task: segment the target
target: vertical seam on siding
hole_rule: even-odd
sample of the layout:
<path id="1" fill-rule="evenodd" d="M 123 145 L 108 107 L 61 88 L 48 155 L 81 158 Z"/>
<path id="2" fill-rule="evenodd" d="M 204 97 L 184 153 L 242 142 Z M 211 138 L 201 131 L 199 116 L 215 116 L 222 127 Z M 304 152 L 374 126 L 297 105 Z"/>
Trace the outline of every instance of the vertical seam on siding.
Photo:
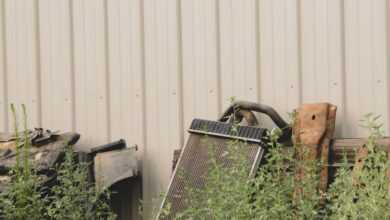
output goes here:
<path id="1" fill-rule="evenodd" d="M 343 115 L 343 119 L 345 120 L 347 112 L 346 107 L 347 107 L 346 102 L 347 102 L 346 97 L 346 46 L 346 26 L 345 21 L 346 23 L 345 14 L 345 1 L 343 0 L 341 1 L 340 2 L 340 25 L 341 37 L 340 35 L 341 41 L 341 54 L 342 52 L 341 58 L 341 62 L 342 74 L 341 79 L 340 86 L 342 86 L 342 100 L 341 100 L 343 111 L 342 109 Z M 343 136 L 344 132 L 345 129 L 341 128 L 341 132 L 340 136 Z"/>
<path id="2" fill-rule="evenodd" d="M 104 39 L 105 59 L 105 81 L 106 79 L 105 85 L 106 89 L 105 93 L 106 97 L 106 119 L 107 133 L 106 135 L 107 141 L 110 141 L 112 137 L 111 136 L 111 110 L 110 106 L 111 102 L 111 98 L 110 73 L 110 65 L 109 48 L 109 44 L 108 23 L 108 0 L 103 1 L 104 19 Z"/>
<path id="3" fill-rule="evenodd" d="M 70 80 L 71 86 L 70 84 L 71 92 L 71 127 L 73 132 L 77 131 L 76 130 L 76 95 L 75 74 L 75 57 L 74 53 L 75 53 L 74 32 L 74 11 L 73 0 L 69 0 L 69 10 L 70 34 L 69 32 L 70 38 L 70 67 Z"/>
<path id="4" fill-rule="evenodd" d="M 8 85 L 7 80 L 8 82 L 8 73 L 7 64 L 8 60 L 7 59 L 7 54 L 6 25 L 5 4 L 5 0 L 2 0 L 1 4 L 1 8 L 2 24 L 1 23 L 2 29 L 2 37 L 3 51 L 0 51 L 3 55 L 3 83 L 2 87 L 3 91 L 4 99 L 4 113 L 3 118 L 4 116 L 4 130 L 7 131 L 9 130 L 8 115 Z"/>
<path id="5" fill-rule="evenodd" d="M 260 8 L 259 0 L 255 0 L 255 26 L 256 54 L 256 64 L 257 90 L 257 100 L 260 104 L 261 100 L 261 56 L 261 52 L 260 37 L 261 39 L 260 32 Z"/>
<path id="6" fill-rule="evenodd" d="M 302 104 L 303 94 L 303 81 L 302 83 L 303 78 L 302 65 L 303 65 L 302 46 L 302 12 L 301 7 L 302 3 L 301 0 L 297 0 L 296 18 L 297 20 L 297 45 L 298 67 L 298 85 L 297 85 L 299 89 L 298 94 L 298 105 L 300 105 Z"/>
<path id="7" fill-rule="evenodd" d="M 370 49 L 369 54 L 370 52 L 369 59 L 369 67 L 371 71 L 371 77 L 370 79 L 372 84 L 374 85 L 371 90 L 371 96 L 374 97 L 376 93 L 375 90 L 376 85 L 375 87 L 377 76 L 376 78 L 377 74 L 373 65 L 377 58 L 376 57 L 376 53 L 374 44 L 373 40 L 374 40 L 373 34 L 375 29 L 374 28 L 374 23 L 373 25 L 374 18 L 373 11 L 374 6 L 372 0 L 370 3 L 370 7 L 371 8 L 367 9 L 369 13 L 369 20 L 371 24 L 369 28 L 370 28 L 370 32 L 368 42 L 369 40 L 369 45 Z M 377 103 L 375 98 L 373 100 L 374 111 L 377 115 L 380 110 L 380 109 L 377 108 Z"/>
<path id="8" fill-rule="evenodd" d="M 145 26 L 144 13 L 145 15 L 144 8 L 144 4 L 145 4 L 143 0 L 140 0 L 140 25 L 141 31 L 140 29 L 141 38 L 140 36 L 141 42 L 141 55 L 142 59 L 141 72 L 142 76 L 141 77 L 141 83 L 142 83 L 141 87 L 142 113 L 142 139 L 143 143 L 142 144 L 143 150 L 142 161 L 146 161 L 147 147 L 147 137 L 146 133 L 147 129 L 147 124 L 146 103 L 147 102 L 146 95 L 146 56 L 145 47 L 146 49 L 145 42 Z M 144 163 L 140 163 L 141 167 L 141 170 L 145 170 Z"/>
<path id="9" fill-rule="evenodd" d="M 387 95 L 387 114 L 390 114 L 389 111 L 390 113 L 390 56 L 389 52 L 390 48 L 390 15 L 389 13 L 390 5 L 389 1 L 386 1 L 385 4 L 385 24 L 386 32 L 385 30 L 386 36 L 386 59 L 386 72 L 387 72 L 386 76 Z M 390 132 L 390 115 L 388 115 L 387 122 L 388 125 L 386 129 L 388 130 L 386 132 L 388 136 Z"/>
<path id="10" fill-rule="evenodd" d="M 221 37 L 220 18 L 220 2 L 221 1 L 217 0 L 215 2 L 215 15 L 216 21 L 215 19 L 216 25 L 216 34 L 215 38 L 216 42 L 216 46 L 217 66 L 217 95 L 218 103 L 217 108 L 218 116 L 222 114 L 222 104 L 223 106 L 222 98 L 222 94 L 221 75 L 221 42 L 220 35 Z"/>
<path id="11" fill-rule="evenodd" d="M 177 88 L 178 110 L 179 116 L 178 114 L 179 137 L 179 142 L 181 147 L 184 143 L 184 119 L 183 117 L 184 113 L 183 102 L 184 104 L 183 97 L 183 59 L 182 55 L 183 55 L 182 26 L 182 19 L 181 0 L 176 0 L 176 11 L 177 33 L 177 37 L 178 41 L 177 44 L 178 48 L 177 61 L 177 70 L 178 68 L 177 77 Z"/>
<path id="12" fill-rule="evenodd" d="M 35 4 L 33 18 L 35 21 L 35 39 L 36 43 L 35 47 L 36 51 L 35 57 L 36 55 L 36 61 L 35 59 L 36 65 L 36 72 L 37 80 L 36 78 L 37 94 L 37 98 L 36 102 L 37 108 L 37 116 L 38 126 L 42 128 L 42 97 L 41 72 L 41 57 L 40 36 L 40 23 L 39 16 L 40 12 L 39 1 L 37 0 L 33 3 Z"/>

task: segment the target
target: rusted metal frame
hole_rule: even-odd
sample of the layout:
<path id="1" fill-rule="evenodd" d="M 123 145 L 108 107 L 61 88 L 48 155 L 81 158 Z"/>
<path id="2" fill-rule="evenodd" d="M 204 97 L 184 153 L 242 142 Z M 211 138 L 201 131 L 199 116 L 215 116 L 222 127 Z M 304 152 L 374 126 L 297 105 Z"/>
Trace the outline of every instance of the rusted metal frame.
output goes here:
<path id="1" fill-rule="evenodd" d="M 367 139 L 353 138 L 345 138 L 341 139 L 333 139 L 330 151 L 331 149 L 331 166 L 338 167 L 340 166 L 340 162 L 342 162 L 344 156 L 346 156 L 349 164 L 353 166 L 356 160 L 357 150 L 367 143 Z M 388 152 L 390 149 L 387 147 L 390 146 L 390 137 L 386 137 L 379 140 L 378 141 L 378 149 L 381 150 Z"/>
<path id="2" fill-rule="evenodd" d="M 244 120 L 247 122 L 248 126 L 258 126 L 259 124 L 257 119 L 255 115 L 252 111 L 246 110 L 241 109 L 233 113 L 229 120 L 231 120 L 231 123 L 241 123 L 243 119 Z M 175 169 L 180 156 L 182 149 L 176 149 L 178 150 L 174 150 L 172 164 L 172 173 Z M 192 132 L 197 132 L 199 133 L 201 131 L 194 131 L 190 129 L 187 131 Z M 202 134 L 213 135 L 213 134 L 206 132 Z M 253 141 L 253 140 L 249 140 L 245 139 L 244 141 Z M 239 137 L 236 139 L 240 139 Z M 259 140 L 254 140 L 256 141 L 258 141 Z"/>
<path id="3" fill-rule="evenodd" d="M 358 177 L 358 173 L 363 169 L 365 164 L 365 160 L 368 156 L 369 154 L 369 150 L 366 146 L 365 140 L 361 140 L 362 143 L 360 145 L 356 151 L 355 160 L 353 168 L 353 185 L 358 186 L 356 185 L 360 185 L 360 183 Z M 383 150 L 387 151 L 388 156 L 388 160 L 390 160 L 390 144 L 389 139 L 382 139 L 378 141 L 378 145 L 385 149 L 382 149 Z M 390 170 L 386 171 L 386 176 L 390 176 Z M 382 150 L 381 149 L 377 149 L 380 150 Z"/>

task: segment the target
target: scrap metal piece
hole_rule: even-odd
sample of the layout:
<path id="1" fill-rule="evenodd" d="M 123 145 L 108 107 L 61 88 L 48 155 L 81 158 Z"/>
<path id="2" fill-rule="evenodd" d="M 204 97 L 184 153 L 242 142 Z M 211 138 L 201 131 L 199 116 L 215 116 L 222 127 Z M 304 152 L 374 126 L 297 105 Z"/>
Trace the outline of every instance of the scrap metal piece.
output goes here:
<path id="1" fill-rule="evenodd" d="M 118 182 L 125 179 L 139 175 L 138 174 L 138 164 L 136 156 L 136 148 L 127 148 L 125 149 L 105 152 L 97 154 L 94 159 L 94 172 L 96 184 L 100 189 L 106 189 Z"/>
<path id="2" fill-rule="evenodd" d="M 189 130 L 190 135 L 185 146 L 182 151 L 177 165 L 161 207 L 162 209 L 169 205 L 170 207 L 170 215 L 162 217 L 159 213 L 157 219 L 171 219 L 186 207 L 186 193 L 185 189 L 188 183 L 192 187 L 200 189 L 206 184 L 206 179 L 203 177 L 207 174 L 210 154 L 210 146 L 213 146 L 213 151 L 217 161 L 222 163 L 226 168 L 232 165 L 225 155 L 228 153 L 228 147 L 231 140 L 240 140 L 247 143 L 242 151 L 248 159 L 248 162 L 252 165 L 248 172 L 249 176 L 254 176 L 257 170 L 264 153 L 264 144 L 263 139 L 266 133 L 266 129 L 256 127 L 242 126 L 238 126 L 233 130 L 233 125 L 226 123 L 206 120 L 194 119 Z M 185 174 L 185 181 L 183 178 L 182 174 Z"/>
<path id="3" fill-rule="evenodd" d="M 53 132 L 49 130 L 45 130 L 42 128 L 35 128 L 33 132 L 32 133 L 31 142 L 33 146 L 38 147 L 48 144 L 57 140 L 59 131 Z"/>
<path id="4" fill-rule="evenodd" d="M 341 139 L 334 139 L 330 147 L 330 160 L 329 164 L 330 168 L 334 169 L 333 173 L 340 167 L 345 155 L 349 166 L 353 167 L 357 160 L 358 161 L 357 157 L 359 149 L 367 143 L 367 139 L 353 138 L 345 138 Z M 390 155 L 390 138 L 386 137 L 378 140 L 378 150 L 387 151 Z"/>
<path id="5" fill-rule="evenodd" d="M 349 155 L 353 154 L 354 159 L 354 163 L 352 160 L 351 155 L 349 161 L 352 165 L 353 162 L 353 185 L 358 186 L 356 185 L 360 185 L 359 179 L 358 178 L 358 174 L 364 167 L 365 163 L 365 159 L 369 154 L 369 150 L 366 145 L 368 140 L 364 139 L 342 139 L 340 140 L 336 140 L 335 143 L 336 147 L 340 147 L 340 145 L 344 147 L 344 151 L 342 152 L 347 152 L 347 156 L 348 154 L 348 148 L 345 147 L 347 147 L 351 148 L 352 146 L 354 149 L 353 153 L 349 148 Z M 379 140 L 378 139 L 377 145 L 378 143 L 378 148 L 375 150 L 386 151 L 387 151 L 388 158 L 390 161 L 390 138 L 384 138 Z M 389 176 L 390 174 L 385 173 Z"/>
<path id="6" fill-rule="evenodd" d="M 174 171 L 179 160 L 179 158 L 181 154 L 182 150 L 180 149 L 176 149 L 178 150 L 174 150 L 174 153 L 172 163 L 172 171 Z"/>
<path id="7" fill-rule="evenodd" d="M 116 150 L 118 150 L 126 148 L 126 141 L 122 139 L 119 140 L 108 144 L 107 144 L 95 147 L 92 148 L 90 152 L 92 154 L 94 154 L 106 152 Z"/>
<path id="8" fill-rule="evenodd" d="M 42 185 L 46 185 L 46 181 L 50 180 L 53 174 L 52 168 L 54 168 L 56 164 L 60 162 L 64 153 L 64 149 L 68 146 L 75 144 L 79 139 L 80 135 L 76 133 L 65 133 L 60 135 L 56 141 L 39 147 L 33 147 L 29 148 L 29 159 L 33 168 L 37 171 L 38 175 L 43 176 Z M 4 153 L 0 155 L 0 179 L 4 179 L 0 183 L 0 193 L 8 188 L 9 181 L 9 172 L 16 164 L 16 149 L 15 142 L 2 142 L 0 145 L 0 151 Z"/>
<path id="9" fill-rule="evenodd" d="M 328 103 L 321 103 L 317 104 L 305 104 L 298 109 L 293 130 L 294 136 L 294 141 L 296 148 L 296 156 L 298 160 L 305 161 L 313 161 L 319 160 L 323 165 L 320 172 L 320 182 L 318 187 L 321 192 L 325 192 L 329 181 L 328 174 L 329 172 L 327 164 L 329 163 L 329 153 L 330 143 L 334 133 L 337 107 Z M 301 180 L 306 176 L 304 168 L 298 167 L 295 172 L 296 180 Z M 298 197 L 303 195 L 303 188 L 297 187 L 294 194 Z"/>
<path id="10" fill-rule="evenodd" d="M 228 121 L 231 116 L 242 110 L 244 110 L 262 113 L 266 115 L 271 118 L 272 121 L 282 130 L 282 134 L 279 139 L 280 142 L 289 143 L 291 143 L 292 128 L 291 127 L 278 113 L 276 110 L 269 106 L 262 104 L 252 102 L 244 101 L 237 101 L 232 103 L 222 115 L 219 119 L 218 121 L 224 122 Z"/>

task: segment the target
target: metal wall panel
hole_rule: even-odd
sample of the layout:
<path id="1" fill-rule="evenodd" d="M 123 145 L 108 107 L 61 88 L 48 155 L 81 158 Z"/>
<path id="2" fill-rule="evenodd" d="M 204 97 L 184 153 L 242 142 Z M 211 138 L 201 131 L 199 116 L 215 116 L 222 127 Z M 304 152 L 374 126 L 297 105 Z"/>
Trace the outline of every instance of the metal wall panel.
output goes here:
<path id="1" fill-rule="evenodd" d="M 109 105 L 109 131 L 111 140 L 116 140 L 123 138 L 139 145 L 144 146 L 144 99 L 143 52 L 143 33 L 141 17 L 142 11 L 141 0 L 113 0 L 107 1 L 108 55 Z M 142 154 L 144 148 L 140 148 L 140 154 Z"/>
<path id="2" fill-rule="evenodd" d="M 259 38 L 259 57 L 258 62 L 260 66 L 260 71 L 259 75 L 260 79 L 258 83 L 260 88 L 260 102 L 274 106 L 286 118 L 288 112 L 290 112 L 299 105 L 301 100 L 300 75 L 300 63 L 298 47 L 299 43 L 298 34 L 299 27 L 298 18 L 298 1 L 294 0 L 265 0 L 259 2 L 258 14 L 259 23 L 258 21 L 260 35 Z"/>
<path id="3" fill-rule="evenodd" d="M 146 102 L 145 106 L 146 124 L 146 144 L 145 153 L 143 159 L 144 183 L 143 183 L 147 209 L 151 211 L 150 203 L 152 198 L 158 197 L 159 193 L 165 190 L 169 182 L 171 174 L 171 163 L 173 159 L 173 150 L 179 148 L 183 141 L 182 116 L 182 83 L 180 43 L 179 31 L 180 29 L 178 20 L 180 8 L 177 0 L 145 0 L 143 8 L 144 12 L 145 76 L 145 82 Z"/>
<path id="4" fill-rule="evenodd" d="M 5 21 L 5 34 L 6 42 L 5 49 L 7 76 L 7 98 L 9 103 L 24 104 L 28 107 L 28 115 L 30 123 L 40 127 L 41 121 L 40 79 L 40 61 L 38 29 L 37 2 L 33 0 L 3 0 Z"/>
<path id="5" fill-rule="evenodd" d="M 303 0 L 300 5 L 301 15 L 300 19 L 301 25 L 301 38 L 302 42 L 301 46 L 302 64 L 302 102 L 329 101 L 339 106 L 337 114 L 341 116 L 345 110 L 343 103 L 344 80 L 343 76 L 344 72 L 343 59 L 342 31 L 343 21 L 341 15 L 342 0 L 336 0 L 322 1 L 320 0 Z M 341 134 L 341 120 L 337 121 L 337 132 Z"/>
<path id="6" fill-rule="evenodd" d="M 74 130 L 83 134 L 81 144 L 95 145 L 121 138 L 139 145 L 139 158 L 143 160 L 144 198 L 148 211 L 152 200 L 165 190 L 170 177 L 173 150 L 181 147 L 186 137 L 185 131 L 193 117 L 215 119 L 229 103 L 230 98 L 246 99 L 272 105 L 285 116 L 301 103 L 308 102 L 328 101 L 338 105 L 337 136 L 350 137 L 363 136 L 367 133 L 358 124 L 363 114 L 370 112 L 382 114 L 387 136 L 390 130 L 390 59 L 388 54 L 390 35 L 390 3 L 384 0 L 149 0 L 0 0 L 0 130 L 5 131 L 13 127 L 8 114 L 9 103 L 25 103 L 28 107 L 31 127 L 41 126 L 65 130 Z M 271 125 L 267 118 L 262 118 L 267 126 Z"/>
<path id="7" fill-rule="evenodd" d="M 184 125 L 189 125 L 194 115 L 198 115 L 198 117 L 216 118 L 220 112 L 220 95 L 219 83 L 220 79 L 219 62 L 220 57 L 219 52 L 218 26 L 217 0 L 200 0 L 198 1 L 181 1 L 182 44 L 182 63 L 183 93 L 183 115 Z"/>
<path id="8" fill-rule="evenodd" d="M 8 130 L 8 124 L 7 119 L 8 121 L 7 113 L 8 109 L 7 96 L 7 89 L 6 60 L 6 46 L 5 48 L 6 43 L 5 38 L 6 40 L 5 33 L 5 15 L 4 0 L 1 0 L 0 3 L 0 57 L 0 87 L 1 85 L 0 92 L 0 130 L 5 131 L 3 130 Z"/>
<path id="9" fill-rule="evenodd" d="M 74 100 L 72 83 L 73 83 L 72 61 L 71 22 L 69 18 L 70 14 L 70 4 L 69 0 L 60 0 L 56 1 L 46 0 L 41 0 L 38 5 L 39 11 L 40 54 L 40 78 L 42 122 L 45 126 L 63 130 L 73 130 L 73 104 Z M 49 20 L 51 22 L 45 22 Z"/>
<path id="10" fill-rule="evenodd" d="M 74 48 L 73 52 L 74 58 L 75 101 L 76 99 L 75 113 L 76 117 L 75 124 L 75 129 L 84 136 L 83 141 L 84 144 L 91 144 L 107 142 L 109 137 L 109 130 L 108 115 L 109 103 L 108 90 L 109 88 L 107 60 L 108 55 L 107 44 L 107 18 L 106 1 L 102 0 L 78 0 L 72 2 L 72 13 Z"/>

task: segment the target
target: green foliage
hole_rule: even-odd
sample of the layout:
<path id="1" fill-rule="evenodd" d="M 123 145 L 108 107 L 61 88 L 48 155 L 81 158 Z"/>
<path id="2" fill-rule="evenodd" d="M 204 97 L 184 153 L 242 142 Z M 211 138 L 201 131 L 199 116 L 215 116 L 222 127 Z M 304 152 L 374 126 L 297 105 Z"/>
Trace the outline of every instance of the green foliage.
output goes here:
<path id="1" fill-rule="evenodd" d="M 186 209 L 177 215 L 174 219 L 192 219 L 196 220 L 211 219 L 221 220 L 230 219 L 238 220 L 255 219 L 352 219 L 390 219 L 390 167 L 387 154 L 379 150 L 378 139 L 382 137 L 381 125 L 377 123 L 378 118 L 368 114 L 364 120 L 364 125 L 370 132 L 367 145 L 369 154 L 365 161 L 364 169 L 356 173 L 351 170 L 346 158 L 327 194 L 318 192 L 319 178 L 319 170 L 322 165 L 317 161 L 304 161 L 296 160 L 294 156 L 296 150 L 286 148 L 277 142 L 280 132 L 277 128 L 268 134 L 269 142 L 266 160 L 255 177 L 250 177 L 248 171 L 250 166 L 247 162 L 243 150 L 246 144 L 237 140 L 230 142 L 227 149 L 231 166 L 222 165 L 215 156 L 215 148 L 213 143 L 208 143 L 209 149 L 209 169 L 206 176 L 199 178 L 205 178 L 207 184 L 201 189 L 193 187 L 189 181 L 185 192 L 188 196 Z M 294 172 L 298 169 L 303 170 L 305 174 L 303 179 L 297 179 Z M 169 204 L 162 212 L 163 216 L 169 216 Z M 297 194 L 296 188 L 303 189 L 301 193 Z M 359 185 L 353 184 L 357 177 Z M 185 173 L 182 178 L 186 180 Z M 206 137 L 204 141 L 209 141 Z"/>
<path id="2" fill-rule="evenodd" d="M 362 160 L 364 164 L 363 168 L 357 171 L 352 171 L 349 167 L 345 157 L 344 164 L 338 173 L 336 180 L 331 186 L 329 192 L 329 198 L 331 202 L 329 209 L 331 214 L 329 219 L 390 219 L 390 162 L 386 153 L 380 149 L 378 142 L 379 138 L 383 137 L 382 125 L 378 123 L 379 117 L 368 113 L 363 120 L 363 127 L 367 128 L 370 132 L 366 146 L 368 152 L 368 156 Z"/>
<path id="3" fill-rule="evenodd" d="M 177 219 L 228 219 L 233 216 L 237 219 L 251 219 L 253 216 L 252 205 L 252 195 L 254 192 L 248 171 L 250 168 L 250 164 L 248 164 L 244 154 L 240 152 L 244 147 L 244 143 L 237 141 L 231 141 L 228 146 L 225 154 L 230 163 L 231 166 L 227 166 L 221 163 L 215 156 L 215 146 L 211 142 L 209 145 L 209 166 L 208 175 L 204 177 L 207 183 L 204 189 L 199 189 L 188 186 L 186 190 L 190 198 L 187 202 L 189 205 L 188 209 L 181 213 L 177 217 Z M 190 185 L 190 183 L 185 185 Z"/>
<path id="4" fill-rule="evenodd" d="M 306 161 L 299 161 L 294 159 L 294 150 L 288 150 L 281 145 L 277 141 L 279 137 L 279 130 L 273 130 L 269 135 L 270 142 L 268 147 L 269 151 L 266 157 L 267 163 L 260 168 L 258 175 L 254 180 L 256 188 L 254 206 L 256 213 L 256 219 L 312 219 L 319 214 L 317 207 L 320 201 L 321 197 L 317 191 L 318 181 L 318 172 L 319 164 L 314 161 L 310 162 Z M 294 169 L 301 169 L 306 175 L 298 181 L 295 177 Z M 294 196 L 296 188 L 304 189 L 300 194 Z"/>
<path id="5" fill-rule="evenodd" d="M 13 115 L 16 138 L 16 145 L 18 146 L 16 152 L 16 164 L 11 173 L 12 177 L 10 186 L 5 192 L 0 195 L 0 219 L 9 220 L 39 220 L 43 219 L 64 220 L 85 220 L 116 219 L 107 202 L 109 198 L 109 192 L 101 192 L 92 184 L 88 183 L 88 164 L 83 163 L 79 163 L 74 159 L 76 155 L 73 152 L 71 147 L 66 147 L 64 162 L 55 169 L 57 175 L 57 185 L 51 188 L 48 194 L 43 195 L 40 189 L 42 181 L 29 160 L 29 153 L 31 145 L 27 127 L 27 117 L 25 105 L 23 108 L 24 129 L 22 138 L 18 130 L 18 119 L 14 105 L 10 105 Z"/>
<path id="6" fill-rule="evenodd" d="M 86 220 L 109 219 L 115 219 L 115 215 L 111 212 L 110 208 L 105 201 L 101 199 L 101 196 L 109 196 L 108 194 L 99 192 L 96 187 L 93 187 L 88 181 L 87 176 L 88 164 L 82 163 L 78 163 L 74 160 L 75 156 L 71 148 L 68 147 L 65 153 L 65 159 L 58 169 L 58 184 L 51 189 L 53 194 L 50 198 L 51 203 L 50 203 L 47 211 L 48 215 L 51 219 L 63 219 L 76 220 L 81 219 Z"/>
<path id="7" fill-rule="evenodd" d="M 317 163 L 309 164 L 300 164 L 292 158 L 295 151 L 287 150 L 282 145 L 277 142 L 281 131 L 275 128 L 268 135 L 270 139 L 266 159 L 267 163 L 262 166 L 256 176 L 250 176 L 248 172 L 251 168 L 245 155 L 246 143 L 237 140 L 231 141 L 227 147 L 226 157 L 230 160 L 229 166 L 224 165 L 216 158 L 214 145 L 206 138 L 202 141 L 206 141 L 209 147 L 209 163 L 207 175 L 204 177 L 207 184 L 202 189 L 192 187 L 190 182 L 187 183 L 186 192 L 188 196 L 187 207 L 184 211 L 174 218 L 179 219 L 288 219 L 312 219 L 319 214 L 316 210 L 321 198 L 317 191 L 316 184 L 318 177 L 314 171 L 319 167 Z M 300 181 L 295 181 L 294 168 L 301 166 L 308 175 Z M 294 199 L 294 191 L 296 187 L 300 187 L 304 188 L 304 196 L 299 199 Z M 162 212 L 165 216 L 169 216 L 169 204 Z M 185 173 L 182 179 L 186 180 Z"/>
<path id="8" fill-rule="evenodd" d="M 23 105 L 24 121 L 24 126 L 23 139 L 19 137 L 18 124 L 18 120 L 14 105 L 11 105 L 11 109 L 14 117 L 14 129 L 16 136 L 17 155 L 16 164 L 11 172 L 12 178 L 10 188 L 4 193 L 0 195 L 0 208 L 1 206 L 0 215 L 2 219 L 9 220 L 23 220 L 27 219 L 36 220 L 43 219 L 45 216 L 44 212 L 45 208 L 46 199 L 42 198 L 38 190 L 40 181 L 38 176 L 33 171 L 28 159 L 29 155 L 28 150 L 31 145 L 30 140 L 26 137 L 28 136 L 27 129 L 27 119 L 25 107 Z M 23 161 L 20 161 L 22 156 Z M 20 166 L 22 162 L 23 166 Z"/>

